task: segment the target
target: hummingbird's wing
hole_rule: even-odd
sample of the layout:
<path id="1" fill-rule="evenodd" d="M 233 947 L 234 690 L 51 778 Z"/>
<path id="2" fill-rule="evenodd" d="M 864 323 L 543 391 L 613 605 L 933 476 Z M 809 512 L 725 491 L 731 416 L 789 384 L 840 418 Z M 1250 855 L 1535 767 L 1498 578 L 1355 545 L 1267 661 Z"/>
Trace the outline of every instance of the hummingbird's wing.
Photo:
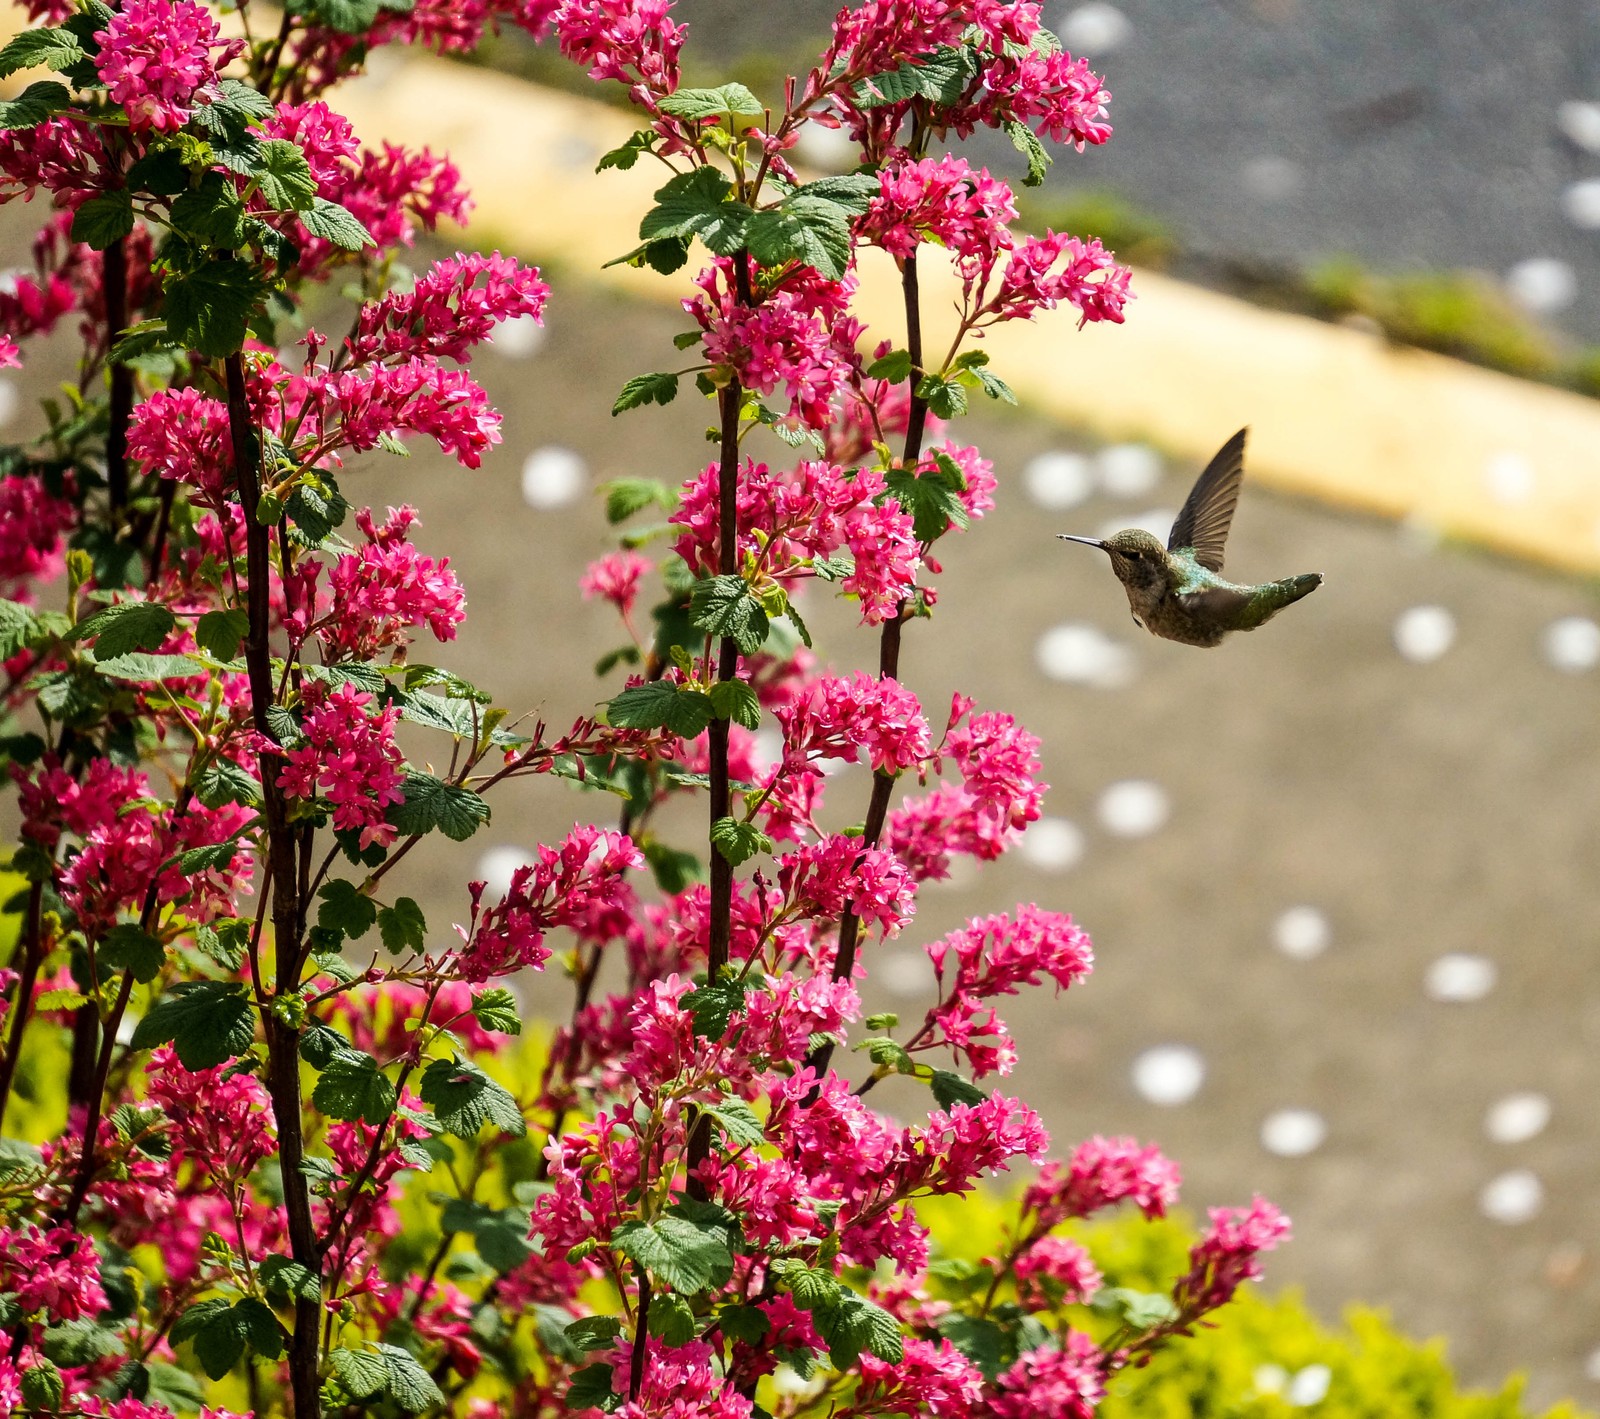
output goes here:
<path id="1" fill-rule="evenodd" d="M 1223 569 L 1225 547 L 1242 482 L 1244 452 L 1247 430 L 1241 429 L 1220 450 L 1197 480 L 1172 529 L 1168 545 L 1170 552 L 1192 547 L 1196 562 L 1216 573 Z"/>

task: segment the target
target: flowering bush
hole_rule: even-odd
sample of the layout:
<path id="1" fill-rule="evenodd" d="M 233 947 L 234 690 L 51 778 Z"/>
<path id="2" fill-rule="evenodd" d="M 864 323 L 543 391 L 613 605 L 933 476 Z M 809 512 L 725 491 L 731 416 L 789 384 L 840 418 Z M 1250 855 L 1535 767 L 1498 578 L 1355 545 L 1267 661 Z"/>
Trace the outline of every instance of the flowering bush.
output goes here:
<path id="1" fill-rule="evenodd" d="M 0 72 L 52 71 L 0 108 L 5 196 L 49 200 L 34 267 L 0 298 L 0 358 L 75 314 L 84 346 L 77 399 L 50 407 L 46 435 L 0 455 L 0 641 L 9 724 L 0 746 L 21 816 L 0 1044 L 0 1123 L 53 1058 L 63 1062 L 67 1124 L 0 1149 L 0 1406 L 75 1415 L 450 1409 L 468 1414 L 1089 1414 L 1111 1377 L 1224 1305 L 1287 1226 L 1267 1202 L 1220 1212 L 1168 1295 L 1107 1291 L 1060 1225 L 1125 1200 L 1158 1218 L 1176 1195 L 1177 1169 L 1152 1148 L 1096 1138 L 1053 1163 L 1044 1126 L 1025 1102 L 972 1081 L 1010 1073 L 1016 1053 L 997 1003 L 1026 986 L 1081 982 L 1093 953 L 1071 918 L 1024 904 L 926 945 L 941 998 L 905 1038 L 858 998 L 877 941 L 914 930 L 917 887 L 961 854 L 994 859 L 1039 815 L 1038 742 L 1002 712 L 957 696 L 941 730 L 897 670 L 902 633 L 936 606 L 934 543 L 992 507 L 997 479 L 979 453 L 939 434 L 975 392 L 1010 398 L 976 343 L 990 326 L 1069 304 L 1083 321 L 1121 320 L 1129 274 L 1093 241 L 1014 235 L 1006 183 L 934 148 L 984 125 L 1007 131 L 1036 183 L 1050 142 L 1103 143 L 1106 91 L 1040 27 L 1035 0 L 876 0 L 840 14 L 820 62 L 767 105 L 740 84 L 683 90 L 668 0 L 298 0 L 270 23 L 240 0 L 236 39 L 196 0 L 33 0 L 41 25 L 0 51 Z M 647 124 L 600 167 L 660 163 L 664 180 L 627 261 L 668 273 L 709 251 L 687 299 L 689 370 L 641 373 L 614 408 L 670 402 L 687 376 L 717 408 L 718 456 L 675 488 L 635 478 L 610 487 L 611 521 L 662 505 L 673 550 L 651 558 L 639 533 L 585 574 L 581 592 L 613 604 L 628 638 L 600 672 L 626 674 L 599 716 L 558 731 L 510 722 L 487 693 L 425 659 L 464 619 L 456 573 L 410 544 L 413 509 L 352 508 L 343 487 L 360 456 L 423 436 L 470 470 L 499 442 L 499 416 L 465 366 L 501 321 L 540 317 L 549 291 L 537 273 L 502 255 L 458 254 L 401 283 L 398 249 L 468 204 L 447 158 L 360 144 L 320 95 L 385 42 L 464 50 L 499 21 L 553 34 L 567 56 L 628 88 Z M 513 784 L 544 775 L 598 789 L 621 821 L 577 824 L 494 891 L 468 883 L 450 930 L 429 923 L 395 871 L 427 834 L 469 839 Z M 1042 1164 L 1003 1243 L 959 1274 L 933 1266 L 920 1200 L 968 1195 L 988 1174 Z M 821 581 L 853 600 L 880 645 L 877 675 L 821 669 L 799 607 Z M 543 1053 L 523 1046 L 515 976 L 556 962 L 574 979 L 573 1012 Z M 937 357 L 922 347 L 918 261 L 948 247 L 962 290 L 956 339 Z M 904 331 L 869 332 L 854 312 L 857 255 L 875 245 L 899 265 Z M 807 182 L 786 157 L 808 122 L 846 129 L 861 154 L 851 174 Z M 343 268 L 363 295 L 340 340 L 303 325 L 302 295 Z M 896 1122 L 865 1101 L 889 1073 L 927 1083 L 926 1115 Z M 829 760 L 871 766 L 864 815 L 823 803 Z M 697 851 L 659 835 L 667 802 L 702 796 L 707 824 Z M 407 760 L 399 725 L 438 735 L 437 772 Z M 1093 1298 L 1110 1324 L 1087 1330 L 1070 1308 Z"/>

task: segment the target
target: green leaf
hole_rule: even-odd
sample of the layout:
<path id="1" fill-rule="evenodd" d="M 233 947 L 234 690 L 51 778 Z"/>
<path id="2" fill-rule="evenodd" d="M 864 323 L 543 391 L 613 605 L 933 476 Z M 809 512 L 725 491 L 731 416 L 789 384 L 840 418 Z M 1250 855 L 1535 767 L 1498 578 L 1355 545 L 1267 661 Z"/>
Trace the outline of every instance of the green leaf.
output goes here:
<path id="1" fill-rule="evenodd" d="M 652 151 L 658 138 L 653 129 L 643 129 L 635 132 L 624 144 L 607 152 L 599 159 L 595 171 L 599 173 L 611 168 L 630 171 L 636 164 L 641 154 Z"/>
<path id="2" fill-rule="evenodd" d="M 831 582 L 843 581 L 855 573 L 856 566 L 854 557 L 848 551 L 841 551 L 831 556 L 823 557 L 812 557 L 812 570 L 819 579 Z"/>
<path id="3" fill-rule="evenodd" d="M 132 923 L 124 923 L 113 927 L 100 942 L 97 955 L 99 961 L 116 969 L 129 969 L 138 983 L 146 984 L 155 979 L 164 964 L 166 956 L 165 947 L 157 938 Z"/>
<path id="4" fill-rule="evenodd" d="M 892 348 L 889 352 L 875 360 L 868 366 L 867 373 L 870 377 L 896 383 L 906 380 L 910 377 L 912 370 L 911 357 L 909 351 Z"/>
<path id="5" fill-rule="evenodd" d="M 38 623 L 32 611 L 13 601 L 0 599 L 0 658 L 8 659 L 24 646 L 37 629 Z"/>
<path id="6" fill-rule="evenodd" d="M 393 1112 L 398 1098 L 395 1086 L 383 1073 L 372 1056 L 356 1050 L 341 1050 L 333 1055 L 323 1069 L 312 1093 L 312 1104 L 331 1118 L 347 1121 L 358 1119 L 376 1127 L 386 1122 Z"/>
<path id="7" fill-rule="evenodd" d="M 408 1350 L 391 1344 L 379 1343 L 377 1349 L 384 1362 L 387 1373 L 387 1391 L 400 1407 L 412 1413 L 420 1413 L 444 1402 L 444 1397 L 429 1373 Z"/>
<path id="8" fill-rule="evenodd" d="M 648 1223 L 635 1220 L 623 1223 L 612 1235 L 611 1246 L 644 1268 L 681 1295 L 692 1295 L 722 1286 L 732 1275 L 734 1259 L 723 1236 L 683 1217 L 668 1214 Z"/>
<path id="9" fill-rule="evenodd" d="M 474 1236 L 479 1256 L 503 1275 L 515 1270 L 535 1253 L 528 1239 L 530 1230 L 530 1212 L 522 1207 L 494 1208 L 456 1196 L 446 1200 L 440 1214 L 440 1226 L 445 1233 L 466 1232 Z"/>
<path id="10" fill-rule="evenodd" d="M 237 656 L 248 627 L 248 613 L 243 607 L 224 610 L 212 610 L 201 615 L 196 626 L 195 637 L 197 645 L 222 661 L 231 661 Z"/>
<path id="11" fill-rule="evenodd" d="M 751 1345 L 758 1345 L 769 1333 L 771 1326 L 767 1316 L 758 1307 L 746 1305 L 725 1305 L 716 1312 L 716 1326 L 729 1341 L 743 1341 Z"/>
<path id="12" fill-rule="evenodd" d="M 126 189 L 119 189 L 87 200 L 75 212 L 71 228 L 72 240 L 87 243 L 93 249 L 102 251 L 133 231 L 134 219 L 131 195 Z"/>
<path id="13" fill-rule="evenodd" d="M 344 250 L 359 251 L 375 243 L 371 233 L 357 217 L 342 205 L 319 196 L 313 199 L 311 207 L 300 210 L 298 214 L 300 222 L 311 235 L 321 238 Z"/>
<path id="14" fill-rule="evenodd" d="M 563 1401 L 566 1408 L 574 1410 L 597 1409 L 609 1414 L 620 1408 L 625 1399 L 612 1389 L 612 1368 L 609 1364 L 598 1363 L 580 1368 L 575 1372 Z"/>
<path id="15" fill-rule="evenodd" d="M 694 1338 L 697 1328 L 695 1313 L 685 1299 L 673 1293 L 663 1292 L 655 1296 L 649 1309 L 647 1327 L 649 1334 L 661 1339 L 669 1346 L 681 1346 Z"/>
<path id="16" fill-rule="evenodd" d="M 710 826 L 710 840 L 719 854 L 733 866 L 738 866 L 760 853 L 771 853 L 774 849 L 773 840 L 752 823 L 740 821 L 730 816 L 719 819 Z"/>
<path id="17" fill-rule="evenodd" d="M 729 200 L 733 189 L 729 180 L 713 167 L 700 167 L 674 177 L 654 194 L 657 204 L 643 217 L 638 234 L 647 247 L 665 239 L 682 240 L 698 236 L 715 254 L 731 254 L 744 246 L 744 234 L 753 214 L 749 206 Z"/>
<path id="18" fill-rule="evenodd" d="M 725 1034 L 733 1014 L 743 1008 L 746 985 L 737 979 L 728 979 L 700 986 L 684 995 L 679 1003 L 691 1015 L 695 1037 L 719 1041 Z"/>
<path id="19" fill-rule="evenodd" d="M 254 1038 L 255 1016 L 251 1003 L 237 983 L 218 981 L 196 981 L 177 984 L 137 1023 L 129 1047 L 138 1051 L 171 1042 L 183 1066 L 192 1072 L 212 1068 L 248 1050 Z"/>
<path id="20" fill-rule="evenodd" d="M 440 1123 L 448 1132 L 465 1139 L 474 1138 L 486 1122 L 494 1124 L 505 1133 L 520 1137 L 526 1133 L 526 1124 L 514 1097 L 476 1065 L 465 1061 L 435 1060 L 424 1071 L 419 1088 L 421 1098 L 434 1109 Z"/>
<path id="21" fill-rule="evenodd" d="M 255 807 L 262 802 L 261 784 L 250 771 L 230 760 L 215 757 L 205 765 L 194 782 L 195 795 L 206 808 L 217 809 L 229 803 Z"/>
<path id="22" fill-rule="evenodd" d="M 375 1398 L 386 1390 L 389 1377 L 388 1368 L 382 1357 L 367 1351 L 360 1351 L 347 1348 L 335 1348 L 330 1354 L 334 1372 L 340 1383 L 354 1400 L 360 1401 Z"/>
<path id="23" fill-rule="evenodd" d="M 1144 1292 L 1124 1287 L 1107 1287 L 1096 1292 L 1090 1303 L 1090 1308 L 1100 1314 L 1113 1317 L 1138 1331 L 1150 1329 L 1176 1318 L 1178 1312 L 1170 1296 L 1162 1293 Z"/>
<path id="24" fill-rule="evenodd" d="M 517 999 L 510 990 L 504 987 L 493 987 L 473 995 L 471 1010 L 474 1017 L 482 1028 L 489 1031 L 515 1036 L 522 1032 L 522 1020 Z"/>
<path id="25" fill-rule="evenodd" d="M 239 839 L 235 837 L 219 843 L 190 849 L 177 855 L 174 861 L 179 871 L 187 876 L 206 870 L 225 870 L 230 866 L 240 846 Z"/>
<path id="26" fill-rule="evenodd" d="M 930 411 L 944 419 L 952 419 L 967 412 L 968 405 L 965 389 L 958 380 L 946 380 L 936 375 L 928 374 L 919 381 L 915 390 L 916 395 L 927 403 Z"/>
<path id="27" fill-rule="evenodd" d="M 65 86 L 55 81 L 39 81 L 31 85 L 14 99 L 0 103 L 0 131 L 29 129 L 70 107 L 72 103 L 71 94 Z"/>
<path id="28" fill-rule="evenodd" d="M 196 945 L 206 955 L 229 969 L 237 969 L 243 961 L 251 931 L 251 923 L 244 918 L 216 918 L 196 928 Z"/>
<path id="29" fill-rule="evenodd" d="M 140 652 L 133 652 L 95 661 L 96 673 L 112 679 L 143 683 L 152 683 L 182 679 L 191 679 L 206 672 L 205 668 L 191 657 L 183 655 L 156 655 Z"/>
<path id="30" fill-rule="evenodd" d="M 707 880 L 706 865 L 695 854 L 674 848 L 650 836 L 637 843 L 650 866 L 657 885 L 664 894 L 675 895 L 696 881 Z"/>
<path id="31" fill-rule="evenodd" d="M 258 1263 L 257 1273 L 267 1293 L 315 1301 L 320 1299 L 320 1281 L 317 1275 L 303 1265 L 281 1255 L 269 1255 Z"/>
<path id="32" fill-rule="evenodd" d="M 245 121 L 262 120 L 273 117 L 276 111 L 274 103 L 270 97 L 240 80 L 232 78 L 223 78 L 218 83 L 219 97 L 208 106 L 230 117 Z"/>
<path id="33" fill-rule="evenodd" d="M 122 1352 L 122 1342 L 116 1334 L 87 1320 L 76 1320 L 49 1327 L 44 1333 L 43 1352 L 50 1361 L 63 1368 L 77 1368 L 93 1364 L 108 1357 Z"/>
<path id="34" fill-rule="evenodd" d="M 242 244 L 246 211 L 235 185 L 220 172 L 206 174 L 199 187 L 185 191 L 175 198 L 171 207 L 170 218 L 172 227 L 202 245 L 225 248 Z"/>
<path id="35" fill-rule="evenodd" d="M 447 784 L 432 775 L 413 771 L 406 774 L 402 782 L 403 801 L 390 807 L 387 820 L 405 836 L 424 834 L 436 828 L 453 841 L 464 841 L 491 817 L 489 805 L 478 793 L 459 785 Z"/>
<path id="36" fill-rule="evenodd" d="M 862 1353 L 869 1353 L 889 1363 L 898 1363 L 903 1357 L 903 1341 L 898 1323 L 890 1313 L 852 1291 L 843 1290 L 835 1308 L 818 1314 L 817 1328 L 829 1345 L 830 1358 L 836 1369 L 844 1370 L 857 1363 Z"/>
<path id="37" fill-rule="evenodd" d="M 965 527 L 969 521 L 965 506 L 960 497 L 959 490 L 942 471 L 919 476 L 906 468 L 891 469 L 885 479 L 888 491 L 913 520 L 914 535 L 922 542 L 931 542 L 944 534 L 950 526 Z"/>
<path id="38" fill-rule="evenodd" d="M 569 1343 L 582 1352 L 608 1349 L 621 1333 L 621 1324 L 617 1317 L 608 1315 L 594 1315 L 580 1318 L 565 1327 L 564 1334 Z"/>
<path id="39" fill-rule="evenodd" d="M 799 188 L 794 195 L 826 200 L 854 215 L 864 214 L 882 189 L 878 175 L 870 173 L 852 173 L 821 178 Z"/>
<path id="40" fill-rule="evenodd" d="M 1037 187 L 1042 184 L 1053 159 L 1035 133 L 1022 122 L 1014 120 L 1003 123 L 1003 128 L 1013 145 L 1027 160 L 1027 173 L 1023 180 L 1024 186 Z"/>
<path id="41" fill-rule="evenodd" d="M 691 739 L 703 732 L 716 714 L 710 696 L 663 681 L 627 688 L 606 704 L 606 715 L 609 723 L 618 728 L 664 728 L 681 737 Z"/>
<path id="42" fill-rule="evenodd" d="M 792 260 L 813 268 L 829 280 L 842 280 L 849 263 L 851 248 L 849 214 L 834 202 L 801 194 L 792 195 L 777 207 L 756 213 L 749 223 L 747 239 L 750 252 L 763 267 L 777 268 Z"/>
<path id="43" fill-rule="evenodd" d="M 677 395 L 679 375 L 669 372 L 658 372 L 637 376 L 627 381 L 612 407 L 611 413 L 615 416 L 627 410 L 653 403 L 664 406 L 672 402 Z"/>
<path id="44" fill-rule="evenodd" d="M 958 100 L 978 74 L 977 56 L 968 48 L 942 47 L 929 55 L 902 64 L 894 69 L 865 79 L 857 85 L 854 96 L 857 106 L 866 109 L 904 102 L 914 98 L 923 98 L 941 106 L 950 106 Z"/>
<path id="45" fill-rule="evenodd" d="M 766 1137 L 761 1121 L 750 1106 L 742 1100 L 730 1098 L 718 1103 L 702 1105 L 702 1111 L 718 1123 L 729 1142 L 739 1147 L 750 1147 L 760 1145 Z"/>
<path id="46" fill-rule="evenodd" d="M 266 1359 L 275 1359 L 282 1355 L 285 1332 L 270 1309 L 254 1297 L 245 1297 L 233 1304 L 221 1298 L 200 1301 L 189 1307 L 172 1326 L 171 1335 L 173 1342 L 192 1341 L 195 1354 L 208 1378 L 219 1380 L 230 1372 L 243 1356 L 247 1344 Z"/>
<path id="47" fill-rule="evenodd" d="M 1014 1356 L 1014 1345 L 1008 1345 L 1005 1332 L 994 1320 L 951 1311 L 937 1320 L 935 1328 L 991 1382 Z"/>
<path id="48" fill-rule="evenodd" d="M 809 1312 L 825 1312 L 834 1308 L 842 1293 L 842 1288 L 831 1272 L 810 1266 L 797 1258 L 779 1258 L 772 1263 L 772 1272 L 790 1293 L 798 1307 Z"/>
<path id="49" fill-rule="evenodd" d="M 288 139 L 276 138 L 262 141 L 256 169 L 252 175 L 258 184 L 261 195 L 272 208 L 281 211 L 302 211 L 312 207 L 317 187 L 306 157 L 297 144 Z"/>
<path id="50" fill-rule="evenodd" d="M 175 617 L 170 607 L 158 603 L 143 601 L 128 601 L 106 607 L 76 625 L 67 638 L 73 641 L 93 639 L 93 655 L 97 661 L 112 659 L 136 650 L 155 650 L 171 632 L 175 624 Z"/>
<path id="51" fill-rule="evenodd" d="M 744 579 L 736 575 L 728 574 L 697 582 L 691 594 L 690 617 L 692 624 L 717 636 L 733 639 L 742 654 L 753 655 L 765 642 L 769 629 L 768 616 Z"/>
<path id="52" fill-rule="evenodd" d="M 34 1410 L 54 1411 L 60 1408 L 64 1393 L 64 1382 L 59 1368 L 51 1360 L 41 1357 L 21 1370 L 21 1387 L 22 1397 L 27 1407 Z"/>
<path id="53" fill-rule="evenodd" d="M 622 478 L 603 484 L 600 490 L 605 496 L 607 521 L 613 525 L 619 524 L 634 514 L 652 505 L 658 505 L 669 510 L 675 509 L 678 503 L 677 493 L 658 480 L 639 478 Z"/>
<path id="54" fill-rule="evenodd" d="M 193 270 L 173 272 L 167 278 L 163 311 L 170 334 L 180 345 L 210 358 L 223 359 L 241 349 L 250 320 L 265 292 L 259 276 L 249 264 L 235 257 L 215 259 Z"/>
<path id="55" fill-rule="evenodd" d="M 378 905 L 368 896 L 359 891 L 355 884 L 345 879 L 334 879 L 325 883 L 318 891 L 317 923 L 320 927 L 339 932 L 352 939 L 358 939 L 366 933 L 378 919 Z"/>
<path id="56" fill-rule="evenodd" d="M 984 1102 L 987 1097 L 982 1090 L 963 1077 L 950 1071 L 933 1069 L 929 1081 L 935 1099 L 940 1108 L 948 1110 L 957 1105 L 975 1105 Z"/>
<path id="57" fill-rule="evenodd" d="M 714 709 L 718 717 L 728 719 L 749 730 L 757 730 L 762 716 L 757 692 L 747 683 L 738 679 L 716 682 L 712 687 L 710 695 Z"/>
<path id="58" fill-rule="evenodd" d="M 901 1074 L 916 1074 L 916 1064 L 906 1049 L 899 1043 L 888 1037 L 880 1036 L 867 1039 L 855 1048 L 864 1050 L 874 1065 Z"/>
<path id="59" fill-rule="evenodd" d="M 285 504 L 285 510 L 291 521 L 313 545 L 320 545 L 343 523 L 349 512 L 349 504 L 330 475 L 325 470 L 316 470 L 315 481 L 309 477 L 299 483 Z"/>
<path id="60" fill-rule="evenodd" d="M 382 907 L 376 915 L 382 941 L 386 949 L 397 954 L 406 950 L 422 950 L 426 943 L 427 925 L 420 906 L 410 897 L 400 897 L 393 905 Z"/>
<path id="61" fill-rule="evenodd" d="M 62 28 L 41 28 L 21 31 L 0 50 L 0 78 L 6 78 L 19 71 L 41 67 L 61 72 L 88 57 L 76 37 Z"/>
<path id="62" fill-rule="evenodd" d="M 713 88 L 695 89 L 682 89 L 660 100 L 660 110 L 669 116 L 691 122 L 700 122 L 713 119 L 725 123 L 732 130 L 749 126 L 739 124 L 738 119 L 760 120 L 765 114 L 765 107 L 745 85 L 734 82 Z"/>
<path id="63" fill-rule="evenodd" d="M 148 1387 L 144 1398 L 149 1404 L 184 1414 L 194 1414 L 202 1408 L 205 1398 L 204 1388 L 199 1379 L 188 1371 L 177 1366 L 160 1362 L 153 1362 L 148 1365 Z"/>

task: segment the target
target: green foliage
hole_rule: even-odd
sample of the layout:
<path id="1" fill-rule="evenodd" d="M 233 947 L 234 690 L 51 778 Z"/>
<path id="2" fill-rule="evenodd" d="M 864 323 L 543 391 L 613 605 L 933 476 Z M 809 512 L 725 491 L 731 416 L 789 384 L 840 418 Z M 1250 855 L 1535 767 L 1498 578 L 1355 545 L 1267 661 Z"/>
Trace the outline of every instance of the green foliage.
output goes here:
<path id="1" fill-rule="evenodd" d="M 1038 196 L 1025 196 L 1018 203 L 1020 213 L 1030 227 L 1070 232 L 1086 239 L 1097 239 L 1120 259 L 1155 269 L 1164 269 L 1178 252 L 1178 244 L 1170 228 L 1152 213 L 1137 206 L 1112 190 L 1084 188 Z"/>

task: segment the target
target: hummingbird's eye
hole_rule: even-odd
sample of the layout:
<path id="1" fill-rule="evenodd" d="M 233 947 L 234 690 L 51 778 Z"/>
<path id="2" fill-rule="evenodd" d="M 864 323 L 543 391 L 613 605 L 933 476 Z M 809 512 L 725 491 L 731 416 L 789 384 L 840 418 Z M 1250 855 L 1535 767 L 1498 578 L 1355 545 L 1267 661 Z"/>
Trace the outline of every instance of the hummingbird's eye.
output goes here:
<path id="1" fill-rule="evenodd" d="M 1139 560 L 1142 554 L 1139 551 L 1130 549 L 1124 553 L 1124 556 L 1131 560 Z"/>

